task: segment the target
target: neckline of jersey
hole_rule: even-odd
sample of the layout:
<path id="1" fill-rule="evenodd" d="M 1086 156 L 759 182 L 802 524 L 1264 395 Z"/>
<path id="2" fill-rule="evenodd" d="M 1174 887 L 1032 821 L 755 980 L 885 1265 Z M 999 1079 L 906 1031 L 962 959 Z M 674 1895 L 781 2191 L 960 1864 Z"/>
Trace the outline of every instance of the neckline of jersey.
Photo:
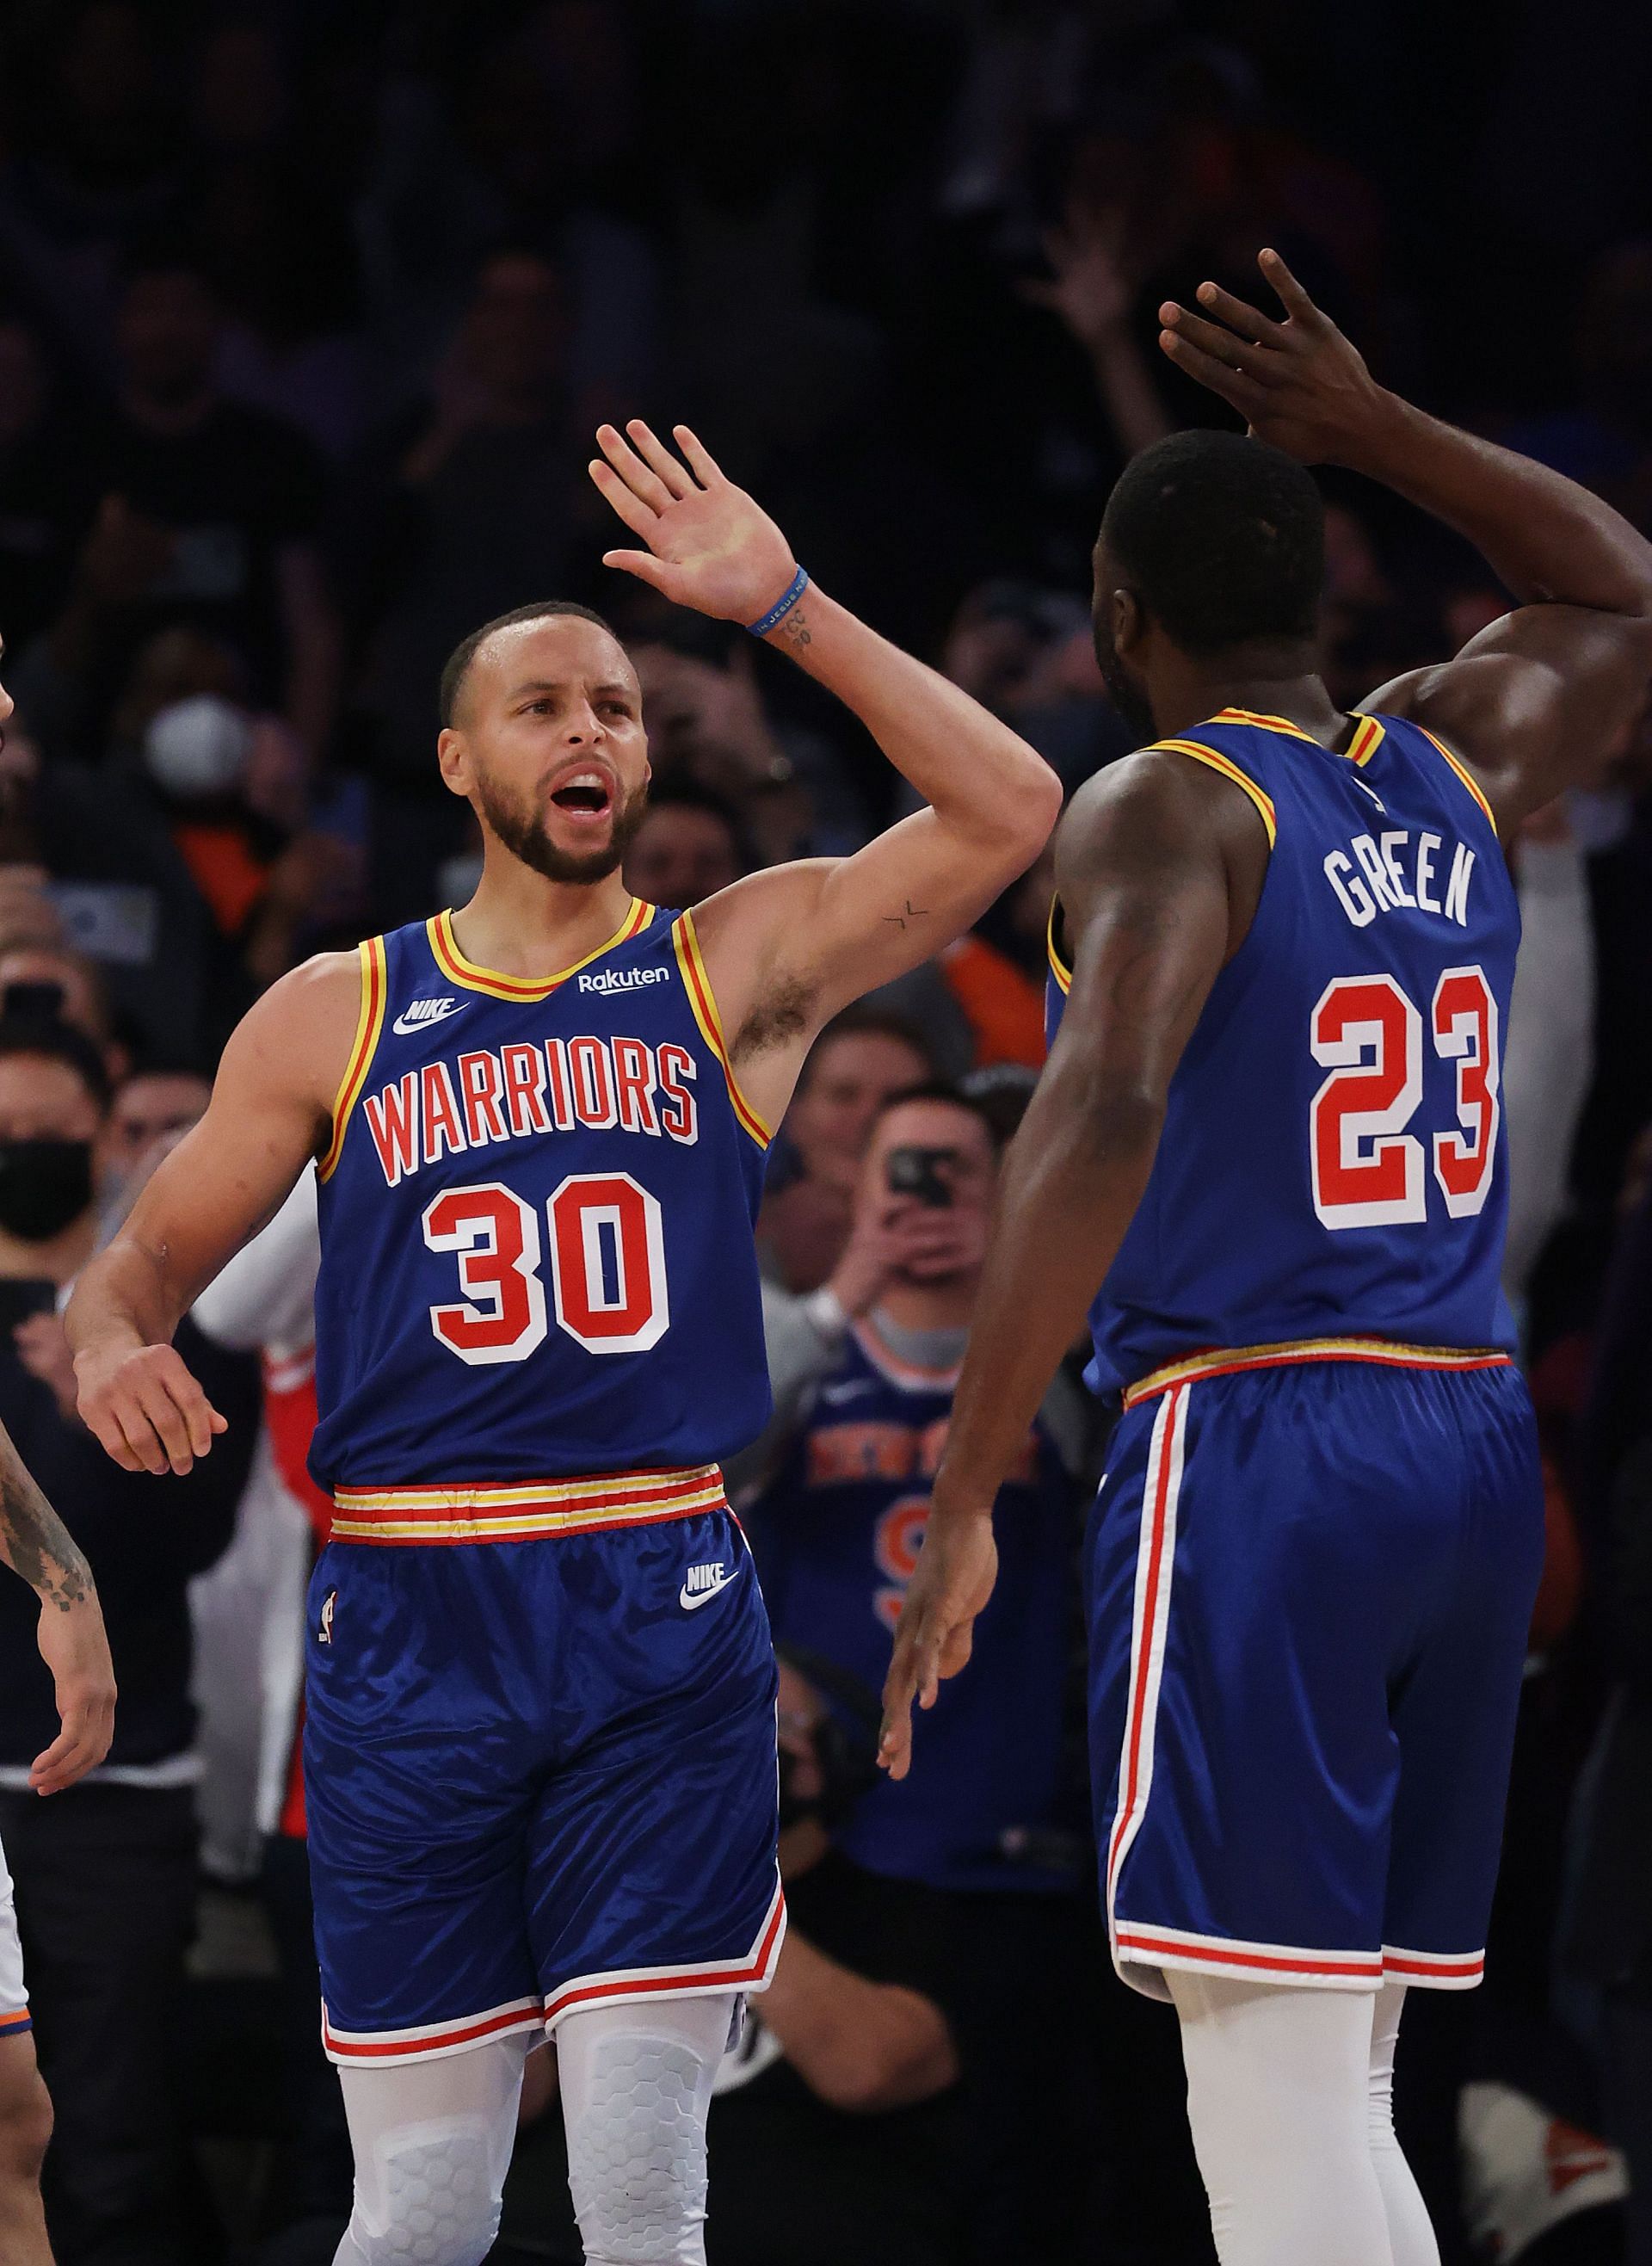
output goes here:
<path id="1" fill-rule="evenodd" d="M 1370 760 L 1385 736 L 1385 727 L 1378 717 L 1360 714 L 1349 745 L 1344 749 L 1328 749 L 1291 720 L 1264 713 L 1226 708 L 1210 720 L 1213 724 L 1239 724 L 1276 731 L 1302 741 L 1325 754 L 1363 768 Z"/>
<path id="2" fill-rule="evenodd" d="M 574 975 L 650 925 L 656 908 L 632 895 L 625 918 L 613 934 L 590 952 L 547 978 L 518 977 L 471 962 L 459 947 L 453 927 L 453 911 L 445 909 L 427 924 L 433 953 L 443 975 L 467 989 L 515 1001 L 532 1001 L 544 998 Z"/>

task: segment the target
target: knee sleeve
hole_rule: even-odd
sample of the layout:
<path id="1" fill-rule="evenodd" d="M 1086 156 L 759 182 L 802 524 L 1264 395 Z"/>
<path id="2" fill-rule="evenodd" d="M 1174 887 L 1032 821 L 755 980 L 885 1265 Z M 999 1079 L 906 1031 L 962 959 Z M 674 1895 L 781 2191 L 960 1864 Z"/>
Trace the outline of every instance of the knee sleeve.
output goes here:
<path id="1" fill-rule="evenodd" d="M 703 2266 L 706 2182 L 705 2125 L 713 2079 L 738 2016 L 738 2001 L 726 1995 L 669 2000 L 642 2007 L 603 2006 L 567 2017 L 558 2028 L 557 2043 L 572 2197 L 589 2266 Z"/>
<path id="2" fill-rule="evenodd" d="M 421 2066 L 340 2071 L 355 2159 L 355 2195 L 351 2221 L 336 2256 L 335 2266 L 480 2266 L 498 2232 L 503 2183 L 514 2141 L 525 2041 L 514 2036 Z"/>

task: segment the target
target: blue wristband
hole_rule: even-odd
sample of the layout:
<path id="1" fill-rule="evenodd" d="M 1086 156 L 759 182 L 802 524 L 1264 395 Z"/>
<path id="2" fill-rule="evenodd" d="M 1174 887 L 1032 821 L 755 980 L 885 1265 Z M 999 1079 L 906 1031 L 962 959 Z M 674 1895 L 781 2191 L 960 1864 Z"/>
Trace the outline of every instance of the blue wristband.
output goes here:
<path id="1" fill-rule="evenodd" d="M 765 636 L 781 621 L 800 598 L 808 584 L 809 578 L 806 571 L 800 567 L 789 587 L 772 608 L 757 621 L 747 625 L 749 633 L 758 638 Z"/>

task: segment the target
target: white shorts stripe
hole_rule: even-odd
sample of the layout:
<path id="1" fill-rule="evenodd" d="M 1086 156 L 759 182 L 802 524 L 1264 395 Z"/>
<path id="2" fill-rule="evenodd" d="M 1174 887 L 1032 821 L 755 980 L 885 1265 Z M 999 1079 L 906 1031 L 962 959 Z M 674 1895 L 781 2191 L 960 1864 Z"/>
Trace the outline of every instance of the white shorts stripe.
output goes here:
<path id="1" fill-rule="evenodd" d="M 1134 1599 L 1129 1693 L 1121 1757 L 1118 1807 L 1109 1846 L 1106 1886 L 1109 1930 L 1116 1936 L 1115 1905 L 1121 1869 L 1144 1819 L 1151 1782 L 1156 1721 L 1167 1636 L 1179 1497 L 1183 1468 L 1188 1386 L 1183 1382 L 1166 1392 L 1155 1421 L 1146 1469 Z"/>

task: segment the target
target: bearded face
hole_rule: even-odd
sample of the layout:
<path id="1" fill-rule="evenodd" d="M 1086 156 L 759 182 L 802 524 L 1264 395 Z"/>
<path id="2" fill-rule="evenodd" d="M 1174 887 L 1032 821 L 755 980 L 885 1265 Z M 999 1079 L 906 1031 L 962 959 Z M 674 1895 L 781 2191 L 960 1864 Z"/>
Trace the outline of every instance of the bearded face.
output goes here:
<path id="1" fill-rule="evenodd" d="M 476 795 L 482 817 L 507 850 L 533 871 L 558 883 L 590 884 L 603 881 L 619 867 L 644 819 L 647 802 L 647 778 L 627 792 L 610 778 L 574 777 L 542 795 L 523 793 L 504 779 L 483 771 L 477 778 Z"/>

